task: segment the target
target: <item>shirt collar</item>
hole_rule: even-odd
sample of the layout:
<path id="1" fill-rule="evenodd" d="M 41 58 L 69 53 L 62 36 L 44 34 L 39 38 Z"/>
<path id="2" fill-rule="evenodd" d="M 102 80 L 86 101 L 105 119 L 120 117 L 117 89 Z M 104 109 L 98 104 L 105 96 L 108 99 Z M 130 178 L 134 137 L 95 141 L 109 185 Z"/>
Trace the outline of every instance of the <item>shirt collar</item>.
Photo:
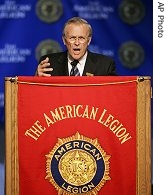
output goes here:
<path id="1" fill-rule="evenodd" d="M 82 65 L 84 65 L 85 64 L 88 52 L 86 50 L 86 52 L 83 57 L 79 60 L 79 64 Z M 68 61 L 70 64 L 73 60 L 69 55 L 68 53 Z"/>

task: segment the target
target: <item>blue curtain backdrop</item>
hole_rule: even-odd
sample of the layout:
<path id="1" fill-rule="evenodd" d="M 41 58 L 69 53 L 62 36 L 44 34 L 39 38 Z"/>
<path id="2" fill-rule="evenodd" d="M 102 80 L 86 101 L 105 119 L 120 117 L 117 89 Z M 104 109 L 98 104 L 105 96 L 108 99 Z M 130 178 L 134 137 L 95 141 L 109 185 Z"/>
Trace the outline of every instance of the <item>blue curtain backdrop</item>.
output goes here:
<path id="1" fill-rule="evenodd" d="M 80 16 L 87 20 L 93 26 L 93 38 L 89 48 L 92 51 L 108 55 L 114 58 L 116 62 L 118 75 L 137 75 L 152 76 L 153 70 L 153 7 L 153 0 L 79 0 L 9 0 L 1 0 L 0 3 L 0 124 L 4 125 L 4 78 L 24 75 L 25 76 L 34 75 L 38 62 L 39 57 L 44 54 L 54 52 L 65 50 L 62 40 L 62 32 L 63 26 L 66 20 L 74 16 Z"/>

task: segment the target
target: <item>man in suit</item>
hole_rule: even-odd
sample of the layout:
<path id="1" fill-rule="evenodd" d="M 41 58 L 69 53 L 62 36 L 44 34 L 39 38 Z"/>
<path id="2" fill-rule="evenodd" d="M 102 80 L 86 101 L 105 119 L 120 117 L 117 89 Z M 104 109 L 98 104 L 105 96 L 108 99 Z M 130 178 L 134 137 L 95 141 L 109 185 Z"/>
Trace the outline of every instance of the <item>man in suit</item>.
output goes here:
<path id="1" fill-rule="evenodd" d="M 39 64 L 37 68 L 36 75 L 41 76 L 98 76 L 116 76 L 116 70 L 115 63 L 113 59 L 104 55 L 91 52 L 87 49 L 91 41 L 92 35 L 92 28 L 90 24 L 85 20 L 79 17 L 73 17 L 66 22 L 64 26 L 62 38 L 63 42 L 66 46 L 67 50 L 63 52 L 48 54 L 40 58 Z"/>

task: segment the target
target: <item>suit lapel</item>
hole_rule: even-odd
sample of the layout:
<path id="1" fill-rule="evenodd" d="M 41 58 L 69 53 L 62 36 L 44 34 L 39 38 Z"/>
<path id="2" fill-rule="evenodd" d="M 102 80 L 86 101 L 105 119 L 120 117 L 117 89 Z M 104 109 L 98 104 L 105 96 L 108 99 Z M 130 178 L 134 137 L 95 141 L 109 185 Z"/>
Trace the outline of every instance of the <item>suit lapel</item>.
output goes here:
<path id="1" fill-rule="evenodd" d="M 93 57 L 91 52 L 88 51 L 88 55 L 86 61 L 83 73 L 83 76 L 94 76 L 95 71 L 97 62 L 97 59 Z"/>
<path id="2" fill-rule="evenodd" d="M 83 76 L 94 76 L 95 71 L 97 66 L 97 58 L 94 57 L 90 51 L 88 51 L 88 55 L 86 60 L 84 69 L 83 74 Z M 63 52 L 58 58 L 58 66 L 56 70 L 57 74 L 63 76 L 69 76 L 68 67 L 67 51 Z"/>
<path id="3" fill-rule="evenodd" d="M 63 52 L 62 55 L 59 56 L 58 61 L 58 69 L 57 72 L 58 70 L 58 75 L 65 76 L 69 76 L 68 67 L 67 50 L 66 52 Z"/>

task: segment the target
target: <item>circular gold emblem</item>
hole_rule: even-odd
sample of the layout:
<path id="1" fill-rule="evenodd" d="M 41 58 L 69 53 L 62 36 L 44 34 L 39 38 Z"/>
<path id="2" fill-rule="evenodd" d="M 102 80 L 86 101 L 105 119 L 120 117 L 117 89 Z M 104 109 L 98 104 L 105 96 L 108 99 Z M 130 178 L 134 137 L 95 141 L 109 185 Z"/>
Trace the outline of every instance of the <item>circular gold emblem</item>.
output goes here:
<path id="1" fill-rule="evenodd" d="M 119 57 L 121 61 L 124 66 L 131 69 L 139 67 L 143 62 L 145 57 L 144 50 L 141 45 L 136 42 L 132 41 L 128 41 L 128 42 L 123 43 L 120 48 L 119 51 Z"/>
<path id="2" fill-rule="evenodd" d="M 99 144 L 97 139 L 93 140 L 87 137 L 85 137 L 77 132 L 76 134 L 70 137 L 65 138 L 61 139 L 59 137 L 58 141 L 51 151 L 46 156 L 47 159 L 46 164 L 46 173 L 47 173 L 46 177 L 53 186 L 58 190 L 58 194 L 61 195 L 84 194 L 85 195 L 97 195 L 99 190 L 103 187 L 107 180 L 110 180 L 109 171 L 109 160 L 110 156 L 105 154 L 106 153 Z"/>
<path id="3" fill-rule="evenodd" d="M 47 54 L 61 52 L 62 50 L 62 49 L 59 43 L 54 40 L 48 39 L 47 40 L 43 40 L 37 45 L 36 50 L 36 55 L 35 53 L 37 61 L 39 61 L 40 57 L 45 55 Z"/>
<path id="4" fill-rule="evenodd" d="M 140 0 L 123 0 L 120 5 L 119 8 L 119 14 L 122 20 L 127 23 L 132 25 L 135 24 L 139 23 L 144 17 L 145 15 L 145 8 L 143 4 Z"/>
<path id="5" fill-rule="evenodd" d="M 62 15 L 63 11 L 63 7 L 61 1 L 59 0 L 39 0 L 36 5 L 36 10 L 37 16 L 40 17 L 38 18 L 44 22 L 49 23 L 51 23 L 57 21 Z"/>
<path id="6" fill-rule="evenodd" d="M 75 151 L 70 151 L 66 153 L 65 154 L 61 159 L 59 163 L 59 168 L 61 175 L 66 182 L 71 184 L 72 185 L 81 186 L 79 185 L 84 185 L 92 180 L 96 172 L 96 163 L 94 158 L 89 153 L 82 150 L 73 150 Z"/>

